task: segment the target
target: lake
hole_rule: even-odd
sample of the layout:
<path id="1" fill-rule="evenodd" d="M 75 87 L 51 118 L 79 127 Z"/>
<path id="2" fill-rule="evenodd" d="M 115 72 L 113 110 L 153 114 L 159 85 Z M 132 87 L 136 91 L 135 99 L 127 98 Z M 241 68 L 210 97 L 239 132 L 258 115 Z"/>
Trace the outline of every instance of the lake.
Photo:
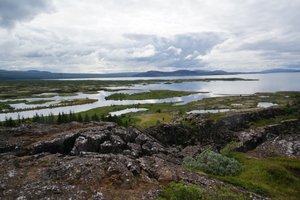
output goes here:
<path id="1" fill-rule="evenodd" d="M 30 98 L 24 99 L 29 101 L 42 100 L 52 100 L 55 102 L 62 100 L 66 100 L 80 98 L 85 98 L 98 99 L 98 101 L 94 103 L 82 105 L 33 110 L 0 114 L 0 122 L 10 117 L 16 119 L 19 117 L 33 117 L 36 113 L 46 115 L 52 113 L 56 115 L 60 112 L 79 112 L 88 110 L 99 107 L 114 105 L 124 105 L 156 103 L 169 102 L 175 102 L 178 104 L 185 104 L 192 101 L 196 101 L 204 98 L 220 96 L 235 95 L 250 95 L 259 92 L 295 91 L 300 91 L 300 73 L 275 73 L 273 74 L 252 74 L 230 75 L 197 76 L 179 77 L 137 77 L 115 78 L 80 79 L 75 80 L 140 80 L 161 79 L 165 80 L 184 79 L 218 78 L 234 78 L 259 79 L 256 81 L 221 81 L 199 82 L 187 82 L 168 84 L 163 83 L 146 85 L 138 84 L 128 87 L 111 87 L 111 89 L 128 89 L 115 92 L 99 91 L 98 94 L 88 94 L 78 93 L 77 96 L 66 96 L 68 97 L 57 96 L 49 98 Z M 107 100 L 104 98 L 114 93 L 136 93 L 149 91 L 150 90 L 178 90 L 204 92 L 208 92 L 179 97 L 150 100 L 127 100 L 123 101 Z M 34 108 L 41 106 L 49 105 L 54 102 L 36 105 L 28 105 L 23 103 L 10 105 L 16 108 Z"/>

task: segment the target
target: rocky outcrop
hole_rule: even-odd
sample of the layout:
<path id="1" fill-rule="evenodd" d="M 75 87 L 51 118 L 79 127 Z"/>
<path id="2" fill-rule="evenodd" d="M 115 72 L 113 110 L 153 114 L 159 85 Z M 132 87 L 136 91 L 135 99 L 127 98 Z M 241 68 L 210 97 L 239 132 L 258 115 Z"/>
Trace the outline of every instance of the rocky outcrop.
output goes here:
<path id="1" fill-rule="evenodd" d="M 279 115 L 283 115 L 287 113 L 286 112 L 280 108 L 270 108 L 268 109 L 262 109 L 255 111 L 248 111 L 239 113 L 235 113 L 221 119 L 219 122 L 232 131 L 240 131 L 244 129 L 249 128 L 252 122 L 263 119 L 268 119 L 273 118 Z"/>
<path id="2" fill-rule="evenodd" d="M 222 148 L 229 142 L 238 139 L 235 133 L 249 128 L 252 122 L 258 120 L 267 118 L 267 119 L 275 117 L 279 115 L 285 114 L 285 111 L 279 108 L 271 108 L 267 109 L 252 111 L 248 111 L 236 113 L 231 113 L 217 120 L 211 120 L 207 114 L 192 114 L 186 115 L 175 120 L 174 123 L 168 125 L 164 124 L 146 129 L 145 132 L 152 136 L 159 141 L 165 144 L 170 145 L 180 145 L 184 147 L 192 145 L 213 145 L 215 148 L 220 150 Z M 260 136 L 258 136 L 257 140 L 260 140 Z M 250 145 L 251 141 L 248 145 L 252 146 Z"/>
<path id="3" fill-rule="evenodd" d="M 281 135 L 273 137 L 269 139 L 265 142 L 252 151 L 252 153 L 254 153 L 259 156 L 265 156 L 263 157 L 270 156 L 281 156 L 296 157 L 300 158 L 300 136 L 299 134 L 295 134 L 293 135 Z"/>
<path id="4" fill-rule="evenodd" d="M 161 133 L 157 128 L 151 132 L 141 131 L 132 127 L 126 128 L 120 127 L 113 123 L 101 122 L 88 124 L 78 124 L 72 128 L 61 125 L 53 127 L 49 126 L 43 126 L 44 132 L 16 135 L 3 135 L 9 139 L 5 143 L 19 147 L 5 150 L 0 156 L 0 199 L 121 199 L 156 199 L 160 193 L 162 186 L 171 181 L 182 181 L 199 185 L 205 190 L 211 190 L 216 186 L 222 187 L 225 183 L 203 175 L 189 171 L 181 167 L 182 157 L 191 156 L 201 152 L 203 147 L 200 143 L 193 146 L 195 137 L 191 135 L 191 141 L 184 134 L 189 134 L 183 126 L 179 130 L 177 139 L 173 140 L 171 136 L 171 127 L 166 126 Z M 257 199 L 263 199 L 263 197 L 249 193 L 240 188 L 227 185 L 235 191 L 246 194 Z M 39 124 L 31 125 L 33 129 L 37 129 Z M 24 125 L 25 130 L 31 129 Z M 166 131 L 165 135 L 158 135 Z"/>
<path id="5" fill-rule="evenodd" d="M 247 131 L 238 132 L 237 135 L 239 143 L 236 149 L 237 151 L 246 152 L 253 150 L 257 154 L 261 156 L 273 155 L 277 155 L 295 157 L 300 157 L 300 120 L 293 119 L 291 120 L 285 120 L 278 124 L 271 125 L 261 128 L 251 129 Z"/>
<path id="6" fill-rule="evenodd" d="M 299 121 L 295 120 L 284 121 L 277 125 L 247 130 L 252 122 L 259 119 L 273 117 L 283 112 L 279 109 L 268 109 L 263 111 L 236 113 L 217 120 L 211 120 L 203 115 L 187 115 L 171 124 L 163 124 L 143 130 L 142 131 L 132 127 L 125 128 L 109 122 L 75 123 L 56 125 L 25 124 L 16 128 L 0 128 L 0 199 L 126 199 L 156 199 L 159 195 L 163 186 L 171 181 L 182 181 L 187 184 L 197 184 L 204 190 L 212 190 L 218 186 L 222 187 L 225 185 L 237 193 L 249 195 L 251 199 L 264 199 L 264 198 L 207 176 L 184 169 L 181 165 L 183 157 L 194 156 L 200 153 L 209 146 L 217 150 L 222 148 L 229 142 L 235 140 L 239 141 L 238 151 L 252 151 L 258 154 L 262 152 L 272 154 L 298 157 L 300 152 Z"/>
<path id="7" fill-rule="evenodd" d="M 44 152 L 54 153 L 58 153 L 70 155 L 79 155 L 83 152 L 95 152 L 104 154 L 111 153 L 115 154 L 120 153 L 136 157 L 155 154 L 160 153 L 169 153 L 168 150 L 152 137 L 146 134 L 140 132 L 139 130 L 132 128 L 124 129 L 126 128 L 115 126 L 117 125 L 111 123 L 106 125 L 92 128 L 81 129 L 77 131 L 68 132 L 57 135 L 52 139 L 35 143 L 27 147 L 30 149 L 31 154 L 36 154 Z"/>
<path id="8" fill-rule="evenodd" d="M 253 129 L 246 131 L 241 132 L 237 134 L 238 136 L 239 144 L 237 148 L 235 150 L 243 152 L 246 152 L 254 149 L 261 144 L 266 141 L 267 137 L 267 134 L 263 128 L 256 128 L 258 129 Z"/>
<path id="9" fill-rule="evenodd" d="M 180 146 L 184 147 L 192 145 L 197 145 L 201 144 L 203 146 L 212 144 L 220 148 L 233 139 L 234 135 L 226 128 L 224 126 L 214 122 L 210 120 L 201 120 L 197 122 L 199 123 L 192 125 L 194 126 L 188 125 L 183 125 L 179 123 L 171 124 L 163 124 L 145 129 L 144 132 L 152 136 L 157 140 L 162 143 L 169 146 Z"/>

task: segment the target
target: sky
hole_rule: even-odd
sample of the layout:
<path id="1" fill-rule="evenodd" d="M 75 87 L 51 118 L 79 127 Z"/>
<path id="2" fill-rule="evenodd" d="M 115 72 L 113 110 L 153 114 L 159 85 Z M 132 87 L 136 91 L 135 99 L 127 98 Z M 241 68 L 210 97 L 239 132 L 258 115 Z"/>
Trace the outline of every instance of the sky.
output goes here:
<path id="1" fill-rule="evenodd" d="M 9 70 L 44 70 L 53 72 L 104 73 L 145 71 L 152 70 L 168 71 L 185 69 L 193 70 L 259 71 L 274 68 L 283 68 L 300 69 L 300 0 L 135 0 L 86 0 L 82 1 L 66 0 L 0 0 L 0 69 Z"/>

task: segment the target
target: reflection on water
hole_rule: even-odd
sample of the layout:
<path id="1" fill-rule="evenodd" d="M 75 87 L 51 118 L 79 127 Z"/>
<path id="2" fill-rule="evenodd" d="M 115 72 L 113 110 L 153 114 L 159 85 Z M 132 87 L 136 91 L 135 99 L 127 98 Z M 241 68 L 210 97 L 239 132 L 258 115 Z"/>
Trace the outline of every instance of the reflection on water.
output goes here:
<path id="1" fill-rule="evenodd" d="M 110 112 L 109 114 L 112 116 L 119 116 L 123 114 L 131 113 L 132 112 L 146 111 L 149 109 L 143 108 L 127 108 L 129 109 L 119 110 L 121 111 Z"/>
<path id="2" fill-rule="evenodd" d="M 264 108 L 266 108 L 278 105 L 278 104 L 267 102 L 259 102 L 257 105 L 257 107 Z"/>
<path id="3" fill-rule="evenodd" d="M 88 110 L 95 108 L 100 107 L 115 105 L 123 105 L 146 104 L 151 104 L 169 102 L 179 102 L 182 104 L 188 103 L 193 101 L 202 99 L 211 95 L 209 94 L 195 94 L 181 97 L 177 97 L 162 99 L 138 100 L 107 100 L 104 98 L 116 92 L 99 91 L 99 94 L 85 94 L 79 93 L 78 96 L 66 97 L 59 97 L 65 99 L 70 99 L 86 97 L 87 96 L 92 99 L 98 99 L 98 101 L 90 104 L 71 106 L 51 108 L 24 111 L 8 113 L 4 113 L 0 114 L 0 119 L 2 122 L 5 118 L 9 118 L 18 119 L 19 116 L 25 118 L 32 117 L 36 114 L 43 115 L 47 115 L 51 113 L 56 115 L 62 112 L 66 113 L 73 112 L 80 112 Z M 26 108 L 24 107 L 34 106 L 39 107 L 43 105 L 36 105 L 17 104 L 17 107 Z M 53 99 L 51 98 L 44 98 L 47 99 Z M 25 105 L 23 107 L 20 105 Z"/>
<path id="4" fill-rule="evenodd" d="M 193 110 L 189 112 L 186 113 L 189 114 L 195 114 L 210 113 L 214 113 L 227 112 L 232 110 L 230 109 L 215 109 L 213 110 Z"/>
<path id="5" fill-rule="evenodd" d="M 171 90 L 201 91 L 205 92 L 207 91 L 216 94 L 228 94 L 232 95 L 247 94 L 251 94 L 259 92 L 266 92 L 289 91 L 300 91 L 300 73 L 277 73 L 275 74 L 256 74 L 234 75 L 212 76 L 205 76 L 191 77 L 194 78 L 233 78 L 260 79 L 257 81 L 221 81 L 199 82 L 187 82 L 171 84 L 161 84 L 141 85 L 137 85 L 132 88 L 139 89 L 143 89 L 145 88 L 155 90 L 159 89 L 164 90 L 166 89 Z"/>
<path id="6" fill-rule="evenodd" d="M 0 120 L 4 120 L 7 117 L 12 117 L 13 119 L 17 119 L 19 114 L 20 117 L 33 117 L 36 113 L 46 115 L 52 113 L 56 115 L 60 112 L 79 112 L 84 111 L 98 107 L 117 105 L 149 104 L 168 102 L 175 102 L 179 105 L 185 104 L 194 101 L 209 97 L 236 95 L 244 95 L 253 94 L 259 92 L 293 91 L 300 91 L 300 73 L 278 73 L 276 74 L 255 74 L 233 75 L 220 75 L 208 76 L 186 77 L 166 77 L 128 78 L 108 78 L 111 80 L 122 80 L 153 79 L 175 79 L 210 78 L 235 78 L 260 79 L 257 81 L 222 81 L 200 82 L 188 82 L 168 84 L 160 83 L 162 84 L 152 84 L 146 85 L 138 84 L 127 87 L 114 87 L 111 89 L 122 89 L 122 91 L 112 92 L 104 91 L 100 91 L 96 94 L 88 94 L 78 93 L 77 96 L 57 96 L 46 98 L 39 97 L 26 99 L 28 101 L 47 100 L 51 100 L 53 101 L 44 104 L 32 105 L 28 105 L 24 103 L 14 104 L 10 105 L 18 109 L 23 109 L 34 108 L 44 106 L 48 106 L 54 103 L 57 103 L 62 100 L 68 100 L 82 98 L 98 99 L 98 101 L 90 104 L 53 108 L 26 111 L 10 113 L 0 114 Z M 186 91 L 209 92 L 207 93 L 201 93 L 180 97 L 151 100 L 125 100 L 121 101 L 107 100 L 104 98 L 115 93 L 125 93 L 129 94 L 145 92 L 150 90 L 181 90 Z M 46 93 L 46 95 L 53 95 L 53 93 Z M 108 79 L 95 79 L 98 80 L 108 80 Z M 263 103 L 258 105 L 263 107 Z"/>

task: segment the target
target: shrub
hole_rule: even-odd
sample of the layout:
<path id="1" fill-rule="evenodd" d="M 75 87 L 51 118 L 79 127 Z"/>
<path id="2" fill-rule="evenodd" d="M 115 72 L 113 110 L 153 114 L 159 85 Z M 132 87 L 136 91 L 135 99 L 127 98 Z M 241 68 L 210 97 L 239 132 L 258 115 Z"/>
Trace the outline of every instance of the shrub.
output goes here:
<path id="1" fill-rule="evenodd" d="M 229 157 L 233 157 L 235 151 L 234 150 L 239 147 L 239 143 L 235 141 L 233 141 L 229 143 L 219 152 L 223 155 Z"/>
<path id="2" fill-rule="evenodd" d="M 197 156 L 196 157 L 195 159 L 191 157 L 186 157 L 183 162 L 183 165 L 188 168 L 192 169 L 201 170 L 207 173 L 220 176 L 232 175 L 236 175 L 237 174 L 242 170 L 242 166 L 238 161 L 233 158 L 230 158 L 214 152 L 210 150 L 206 150 Z"/>
<path id="3" fill-rule="evenodd" d="M 171 182 L 168 186 L 164 188 L 163 192 L 162 197 L 159 198 L 159 200 L 198 200 L 202 199 L 202 192 L 200 188 L 198 186 L 194 185 L 186 185 L 182 182 L 177 182 L 179 183 L 173 182 Z"/>

